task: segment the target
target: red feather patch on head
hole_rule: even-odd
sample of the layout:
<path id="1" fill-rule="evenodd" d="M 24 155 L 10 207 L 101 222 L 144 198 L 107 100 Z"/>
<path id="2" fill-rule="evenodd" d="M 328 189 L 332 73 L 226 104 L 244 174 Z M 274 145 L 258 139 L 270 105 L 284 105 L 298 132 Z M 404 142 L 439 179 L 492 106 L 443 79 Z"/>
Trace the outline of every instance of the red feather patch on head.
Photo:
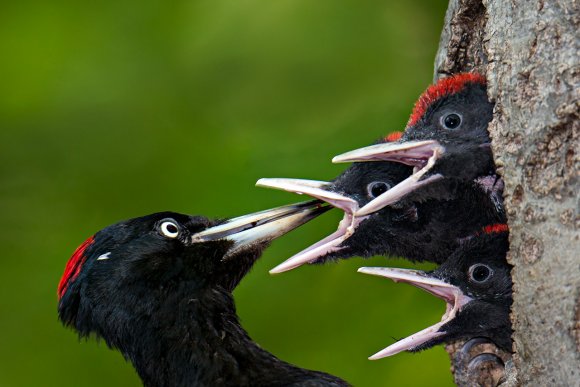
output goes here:
<path id="1" fill-rule="evenodd" d="M 432 103 L 444 96 L 457 93 L 463 90 L 466 85 L 471 83 L 486 84 L 486 80 L 484 76 L 476 73 L 462 73 L 441 79 L 435 84 L 428 87 L 426 91 L 420 96 L 415 105 L 406 127 L 414 126 L 424 114 Z"/>
<path id="2" fill-rule="evenodd" d="M 94 241 L 94 237 L 90 237 L 77 248 L 67 263 L 62 277 L 59 283 L 57 293 L 60 300 L 66 291 L 68 284 L 72 281 L 79 275 L 81 268 L 87 258 L 84 254 L 86 250 Z"/>
<path id="3" fill-rule="evenodd" d="M 484 227 L 483 229 L 483 233 L 486 234 L 492 234 L 497 233 L 508 232 L 509 230 L 508 225 L 506 224 L 492 224 L 494 225 L 489 225 Z"/>
<path id="4" fill-rule="evenodd" d="M 389 135 L 385 137 L 385 141 L 389 142 L 393 142 L 397 141 L 402 137 L 403 133 L 404 132 L 398 131 L 396 132 L 390 133 Z"/>

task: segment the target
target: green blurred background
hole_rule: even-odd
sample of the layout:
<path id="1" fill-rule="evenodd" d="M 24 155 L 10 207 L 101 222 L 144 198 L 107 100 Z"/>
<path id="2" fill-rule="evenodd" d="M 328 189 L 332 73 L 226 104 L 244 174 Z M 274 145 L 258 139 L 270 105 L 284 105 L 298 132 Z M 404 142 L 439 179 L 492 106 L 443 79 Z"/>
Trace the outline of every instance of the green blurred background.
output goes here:
<path id="1" fill-rule="evenodd" d="M 223 217 L 238 215 L 299 200 L 291 194 L 254 188 L 259 177 L 298 177 L 329 180 L 345 167 L 329 163 L 333 155 L 367 144 L 390 131 L 403 128 L 415 99 L 431 81 L 432 67 L 447 1 L 273 0 L 140 1 L 82 2 L 60 0 L 4 2 L 0 6 L 0 199 L 0 386 L 139 386 L 137 375 L 120 354 L 93 340 L 80 343 L 73 332 L 62 327 L 56 316 L 56 285 L 73 250 L 92 233 L 118 220 L 164 210 Z M 387 264 L 384 258 L 354 259 L 335 265 L 304 267 L 283 275 L 270 276 L 266 270 L 334 230 L 341 215 L 335 210 L 276 242 L 234 293 L 243 325 L 260 345 L 283 359 L 301 366 L 337 374 L 357 386 L 452 385 L 447 356 L 441 346 L 419 354 L 404 354 L 374 362 L 365 358 L 394 341 L 440 320 L 445 304 L 418 289 L 355 273 L 358 266 Z M 388 261 L 392 265 L 409 266 L 401 261 Z"/>

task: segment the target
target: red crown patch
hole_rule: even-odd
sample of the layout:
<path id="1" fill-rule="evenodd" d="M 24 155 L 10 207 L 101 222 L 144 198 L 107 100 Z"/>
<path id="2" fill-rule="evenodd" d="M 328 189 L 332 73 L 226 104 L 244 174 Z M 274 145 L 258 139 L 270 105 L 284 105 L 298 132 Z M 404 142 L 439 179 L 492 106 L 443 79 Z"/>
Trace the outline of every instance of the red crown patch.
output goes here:
<path id="1" fill-rule="evenodd" d="M 425 92 L 421 95 L 415 104 L 411 115 L 407 124 L 407 127 L 415 125 L 424 114 L 433 102 L 444 96 L 459 92 L 464 89 L 465 86 L 470 83 L 486 84 L 486 80 L 484 76 L 476 73 L 462 73 L 441 79 L 433 85 L 429 86 Z"/>
<path id="2" fill-rule="evenodd" d="M 79 274 L 82 266 L 86 259 L 86 257 L 84 254 L 87 248 L 94 242 L 94 238 L 90 237 L 77 248 L 67 263 L 62 277 L 59 283 L 57 292 L 59 299 L 63 296 L 66 291 L 68 284 L 76 278 Z"/>

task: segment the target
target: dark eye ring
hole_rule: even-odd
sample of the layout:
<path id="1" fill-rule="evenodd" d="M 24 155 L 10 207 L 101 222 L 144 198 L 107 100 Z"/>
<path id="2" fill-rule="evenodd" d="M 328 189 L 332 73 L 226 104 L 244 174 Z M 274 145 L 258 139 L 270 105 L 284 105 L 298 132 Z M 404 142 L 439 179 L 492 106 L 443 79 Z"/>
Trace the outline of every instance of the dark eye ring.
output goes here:
<path id="1" fill-rule="evenodd" d="M 469 278 L 472 282 L 479 283 L 483 283 L 487 281 L 493 274 L 493 270 L 489 266 L 482 264 L 474 264 L 469 269 Z"/>
<path id="2" fill-rule="evenodd" d="M 462 116 L 456 113 L 451 113 L 442 117 L 441 122 L 442 125 L 447 129 L 456 129 L 460 126 L 462 122 Z"/>
<path id="3" fill-rule="evenodd" d="M 172 238 L 173 239 L 178 237 L 180 229 L 176 221 L 172 219 L 165 219 L 160 222 L 159 226 L 159 230 L 160 234 L 168 238 Z"/>
<path id="4" fill-rule="evenodd" d="M 369 183 L 367 186 L 367 192 L 370 197 L 375 198 L 379 196 L 390 189 L 391 189 L 391 185 L 385 182 L 379 181 L 374 181 L 376 182 Z"/>

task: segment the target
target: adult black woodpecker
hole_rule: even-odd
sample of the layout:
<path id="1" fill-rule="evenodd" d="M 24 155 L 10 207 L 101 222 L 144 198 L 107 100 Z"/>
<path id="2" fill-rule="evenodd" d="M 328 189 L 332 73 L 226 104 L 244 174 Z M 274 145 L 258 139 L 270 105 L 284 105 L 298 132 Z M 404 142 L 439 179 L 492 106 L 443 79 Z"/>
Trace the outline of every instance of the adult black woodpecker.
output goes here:
<path id="1" fill-rule="evenodd" d="M 445 343 L 458 339 L 487 338 L 504 350 L 511 352 L 512 344 L 511 337 L 512 331 L 509 315 L 512 302 L 512 283 L 510 274 L 511 268 L 505 259 L 508 248 L 508 239 L 507 224 L 487 226 L 482 232 L 464 241 L 460 247 L 438 268 L 430 273 L 415 270 L 378 267 L 361 267 L 358 272 L 389 278 L 397 282 L 405 282 L 422 289 L 446 301 L 447 307 L 441 321 L 393 344 L 373 355 L 369 359 L 374 360 L 393 355 L 403 351 L 420 351 L 441 343 Z"/>
<path id="2" fill-rule="evenodd" d="M 132 362 L 145 386 L 347 386 L 346 382 L 332 375 L 300 368 L 280 360 L 254 343 L 239 323 L 232 292 L 272 240 L 308 221 L 326 210 L 316 201 L 269 210 L 225 221 L 217 221 L 198 216 L 191 216 L 170 212 L 158 213 L 117 223 L 98 232 L 78 247 L 67 264 L 58 288 L 58 315 L 63 324 L 76 330 L 82 338 L 92 334 L 105 340 L 109 347 L 117 349 Z"/>
<path id="3" fill-rule="evenodd" d="M 258 186 L 308 194 L 323 200 L 344 211 L 345 215 L 336 232 L 273 269 L 273 273 L 289 270 L 306 262 L 319 262 L 320 258 L 386 254 L 399 255 L 414 260 L 430 260 L 440 263 L 456 248 L 459 239 L 467 236 L 486 224 L 506 222 L 501 195 L 504 183 L 496 176 L 487 129 L 493 106 L 487 99 L 484 77 L 474 74 L 460 74 L 443 80 L 429 88 L 418 100 L 404 133 L 396 132 L 383 139 L 379 144 L 338 156 L 335 161 L 357 161 L 332 183 L 297 179 L 259 179 Z M 393 208 L 417 209 L 422 207 L 417 223 L 399 222 L 397 226 L 393 225 L 388 214 L 396 212 Z M 416 226 L 426 225 L 422 235 L 418 233 L 401 240 L 401 249 L 392 246 L 394 238 L 401 236 L 394 231 L 406 232 L 404 226 Z"/>

